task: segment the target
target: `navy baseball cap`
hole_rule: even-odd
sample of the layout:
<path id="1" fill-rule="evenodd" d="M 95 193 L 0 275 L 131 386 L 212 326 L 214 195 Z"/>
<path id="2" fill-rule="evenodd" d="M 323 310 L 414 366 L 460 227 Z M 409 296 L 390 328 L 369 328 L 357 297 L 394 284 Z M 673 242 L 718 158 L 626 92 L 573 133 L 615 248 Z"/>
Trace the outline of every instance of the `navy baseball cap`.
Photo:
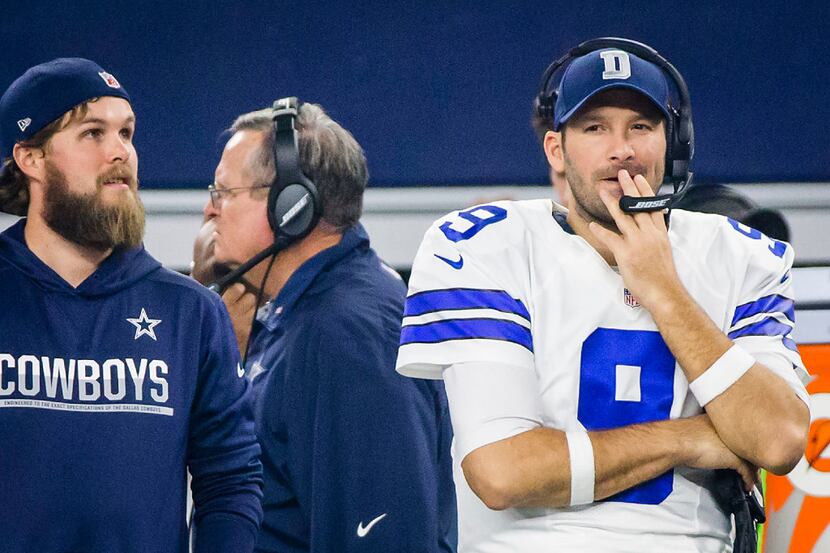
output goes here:
<path id="1" fill-rule="evenodd" d="M 76 106 L 92 98 L 108 96 L 120 97 L 130 102 L 130 96 L 114 76 L 92 61 L 82 58 L 60 58 L 32 67 L 12 83 L 0 99 L 0 161 L 11 156 L 16 143 L 30 138 L 35 134 Z"/>
<path id="2" fill-rule="evenodd" d="M 613 88 L 628 88 L 641 93 L 651 100 L 668 119 L 671 94 L 666 74 L 660 67 L 631 53 L 616 48 L 606 48 L 590 52 L 573 60 L 566 68 L 562 75 L 558 88 L 554 111 L 554 130 L 558 131 L 588 100 L 600 92 Z"/>

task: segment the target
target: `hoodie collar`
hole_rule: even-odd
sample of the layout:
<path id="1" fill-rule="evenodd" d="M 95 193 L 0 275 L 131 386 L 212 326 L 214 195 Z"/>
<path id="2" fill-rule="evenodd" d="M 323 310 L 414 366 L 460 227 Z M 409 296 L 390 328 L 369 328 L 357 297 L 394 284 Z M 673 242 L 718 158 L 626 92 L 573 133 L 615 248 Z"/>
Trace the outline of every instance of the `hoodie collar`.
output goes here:
<path id="1" fill-rule="evenodd" d="M 24 232 L 27 219 L 23 218 L 0 235 L 0 258 L 4 258 L 13 266 L 37 282 L 43 289 L 86 297 L 108 295 L 122 289 L 162 266 L 159 262 L 150 256 L 145 250 L 143 244 L 135 248 L 115 251 L 103 261 L 95 271 L 75 289 L 30 250 L 25 241 Z"/>

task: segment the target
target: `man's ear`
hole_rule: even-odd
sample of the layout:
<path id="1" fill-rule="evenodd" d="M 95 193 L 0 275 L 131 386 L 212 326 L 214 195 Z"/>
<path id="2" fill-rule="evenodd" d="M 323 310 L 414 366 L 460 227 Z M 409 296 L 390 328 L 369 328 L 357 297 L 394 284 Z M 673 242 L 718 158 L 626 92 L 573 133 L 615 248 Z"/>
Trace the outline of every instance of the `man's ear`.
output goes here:
<path id="1" fill-rule="evenodd" d="M 31 179 L 42 181 L 45 170 L 45 157 L 43 148 L 25 146 L 18 143 L 14 145 L 13 153 L 13 157 L 16 164 L 25 175 Z"/>
<path id="2" fill-rule="evenodd" d="M 543 147 L 549 164 L 556 173 L 563 173 L 565 169 L 564 154 L 562 146 L 562 132 L 548 131 L 544 137 Z"/>

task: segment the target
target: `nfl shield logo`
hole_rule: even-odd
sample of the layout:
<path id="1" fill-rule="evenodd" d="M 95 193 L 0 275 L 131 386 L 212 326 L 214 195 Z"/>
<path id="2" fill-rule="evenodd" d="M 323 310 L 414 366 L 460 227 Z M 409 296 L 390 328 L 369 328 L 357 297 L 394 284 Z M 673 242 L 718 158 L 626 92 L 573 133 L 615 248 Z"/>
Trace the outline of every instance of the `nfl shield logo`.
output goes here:
<path id="1" fill-rule="evenodd" d="M 635 308 L 640 307 L 638 300 L 631 294 L 627 288 L 624 288 L 624 303 L 631 308 Z"/>
<path id="2" fill-rule="evenodd" d="M 120 84 L 114 76 L 107 72 L 103 71 L 98 73 L 99 75 L 109 87 L 116 89 L 121 88 Z"/>

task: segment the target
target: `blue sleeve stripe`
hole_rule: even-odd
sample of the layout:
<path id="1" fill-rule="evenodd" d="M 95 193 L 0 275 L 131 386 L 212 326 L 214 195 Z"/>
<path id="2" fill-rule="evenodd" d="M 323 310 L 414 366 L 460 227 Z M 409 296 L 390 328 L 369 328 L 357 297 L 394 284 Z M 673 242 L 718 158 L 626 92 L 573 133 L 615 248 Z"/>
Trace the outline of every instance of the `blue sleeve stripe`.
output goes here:
<path id="1" fill-rule="evenodd" d="M 773 317 L 768 317 L 763 320 L 731 332 L 727 336 L 732 339 L 744 336 L 785 336 L 792 332 L 793 327 L 782 323 Z"/>
<path id="2" fill-rule="evenodd" d="M 513 298 L 506 292 L 502 290 L 492 290 L 457 288 L 421 292 L 407 297 L 404 316 L 416 316 L 437 311 L 479 309 L 485 308 L 518 315 L 530 321 L 530 314 L 521 301 Z"/>
<path id="3" fill-rule="evenodd" d="M 469 339 L 487 339 L 508 341 L 520 345 L 533 352 L 532 336 L 530 330 L 520 324 L 510 321 L 495 319 L 448 319 L 417 325 L 405 325 L 402 329 L 400 346 L 417 343 L 438 343 L 452 340 Z"/>
<path id="4" fill-rule="evenodd" d="M 794 300 L 780 295 L 770 295 L 737 307 L 731 324 L 734 326 L 743 319 L 762 313 L 771 314 L 778 313 L 782 313 L 794 324 L 795 317 L 794 312 Z"/>
<path id="5" fill-rule="evenodd" d="M 784 337 L 782 340 L 784 346 L 793 351 L 797 353 L 799 353 L 796 342 L 790 338 Z"/>

